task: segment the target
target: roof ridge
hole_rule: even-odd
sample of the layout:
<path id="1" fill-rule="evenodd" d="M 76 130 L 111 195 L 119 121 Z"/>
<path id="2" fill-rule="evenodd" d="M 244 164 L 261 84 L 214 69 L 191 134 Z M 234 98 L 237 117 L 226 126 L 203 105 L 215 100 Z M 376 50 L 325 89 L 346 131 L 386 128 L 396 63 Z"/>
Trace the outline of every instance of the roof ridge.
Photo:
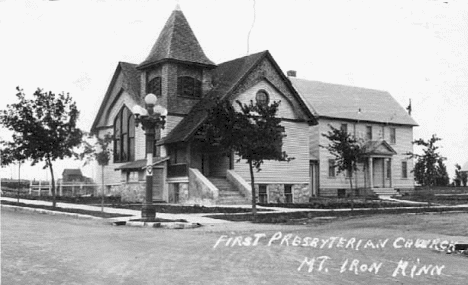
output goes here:
<path id="1" fill-rule="evenodd" d="M 327 82 L 323 81 L 306 79 L 302 78 L 292 77 L 288 77 L 289 79 L 296 80 L 306 81 L 309 82 L 326 84 L 338 86 L 354 88 L 367 90 L 372 91 L 376 91 L 389 93 L 389 91 L 380 89 L 371 88 L 359 86 L 342 84 L 343 83 L 337 83 Z"/>

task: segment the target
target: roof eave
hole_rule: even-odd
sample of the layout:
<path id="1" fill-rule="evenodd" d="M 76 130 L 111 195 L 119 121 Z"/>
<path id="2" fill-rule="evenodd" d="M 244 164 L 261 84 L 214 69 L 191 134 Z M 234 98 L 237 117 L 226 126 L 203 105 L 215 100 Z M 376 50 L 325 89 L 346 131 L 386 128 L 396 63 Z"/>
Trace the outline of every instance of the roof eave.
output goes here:
<path id="1" fill-rule="evenodd" d="M 140 64 L 135 68 L 138 70 L 143 70 L 165 63 L 180 63 L 188 65 L 192 65 L 205 68 L 212 69 L 216 67 L 217 65 L 213 63 L 212 64 L 196 62 L 186 61 L 173 58 L 165 58 L 163 59 L 153 61 L 145 62 L 144 62 Z"/>

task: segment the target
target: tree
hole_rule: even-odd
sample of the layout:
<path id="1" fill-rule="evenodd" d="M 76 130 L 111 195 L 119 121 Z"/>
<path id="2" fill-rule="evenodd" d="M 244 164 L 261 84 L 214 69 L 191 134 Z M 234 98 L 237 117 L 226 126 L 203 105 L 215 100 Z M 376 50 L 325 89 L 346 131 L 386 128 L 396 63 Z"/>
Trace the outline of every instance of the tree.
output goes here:
<path id="1" fill-rule="evenodd" d="M 19 202 L 20 190 L 22 189 L 21 182 L 21 165 L 27 158 L 25 154 L 19 149 L 15 148 L 13 143 L 10 142 L 0 141 L 0 145 L 2 146 L 0 150 L 0 164 L 3 168 L 4 165 L 8 165 L 17 162 L 18 164 L 18 178 L 17 199 L 18 204 Z"/>
<path id="2" fill-rule="evenodd" d="M 7 110 L 0 110 L 0 123 L 6 128 L 13 132 L 12 137 L 12 141 L 8 143 L 13 152 L 23 154 L 27 159 L 31 160 L 31 166 L 44 161 L 44 169 L 49 168 L 51 174 L 52 186 L 53 206 L 56 207 L 56 199 L 55 180 L 53 170 L 53 162 L 58 159 L 63 159 L 69 157 L 78 157 L 74 149 L 82 143 L 82 132 L 76 125 L 79 114 L 76 104 L 68 93 L 57 94 L 50 92 L 45 92 L 41 89 L 38 89 L 34 92 L 32 100 L 27 98 L 22 89 L 17 86 L 17 95 L 18 102 L 7 106 Z"/>
<path id="3" fill-rule="evenodd" d="M 231 103 L 227 100 L 220 101 L 218 100 L 209 108 L 209 115 L 207 120 L 203 127 L 205 143 L 211 146 L 215 146 L 227 154 L 233 152 L 241 158 L 239 159 L 245 159 L 250 171 L 252 195 L 252 212 L 255 219 L 256 215 L 256 198 L 254 169 L 261 172 L 261 166 L 265 160 L 288 161 L 293 160 L 282 149 L 282 141 L 285 136 L 284 129 L 280 124 L 282 119 L 276 117 L 280 102 L 274 102 L 270 104 L 262 104 L 250 102 L 250 104 L 246 104 L 236 101 L 241 111 L 237 111 Z"/>
<path id="4" fill-rule="evenodd" d="M 438 186 L 446 186 L 448 185 L 450 180 L 446 167 L 444 163 L 445 158 L 440 158 L 437 160 L 436 171 L 437 175 L 435 181 L 435 185 Z"/>
<path id="5" fill-rule="evenodd" d="M 454 182 L 456 187 L 457 187 L 461 186 L 462 178 L 461 166 L 459 164 L 455 164 L 455 173 Z"/>
<path id="6" fill-rule="evenodd" d="M 113 139 L 112 135 L 109 133 L 102 138 L 96 137 L 96 143 L 92 144 L 86 141 L 83 141 L 84 149 L 82 153 L 80 153 L 81 160 L 86 159 L 84 165 L 88 164 L 90 161 L 95 160 L 101 167 L 101 210 L 103 213 L 104 201 L 104 168 L 108 164 L 110 160 L 111 154 L 110 144 L 112 143 Z M 89 138 L 91 139 L 94 137 L 90 136 Z"/>
<path id="7" fill-rule="evenodd" d="M 424 147 L 422 155 L 416 154 L 411 152 L 407 154 L 410 155 L 410 158 L 416 158 L 414 173 L 416 181 L 423 186 L 434 186 L 438 180 L 444 181 L 444 177 L 443 170 L 440 163 L 446 159 L 440 155 L 438 151 L 439 147 L 435 145 L 442 138 L 438 138 L 434 133 L 431 138 L 426 141 L 420 138 L 420 139 L 413 141 L 413 144 Z"/>
<path id="8" fill-rule="evenodd" d="M 335 158 L 335 166 L 337 169 L 338 173 L 346 172 L 350 183 L 351 197 L 351 208 L 354 209 L 354 198 L 353 183 L 352 183 L 354 171 L 355 173 L 358 169 L 357 163 L 362 159 L 363 154 L 363 150 L 361 144 L 354 136 L 350 134 L 344 129 L 339 129 L 335 128 L 331 125 L 329 125 L 330 129 L 327 133 L 321 135 L 325 137 L 330 141 L 329 145 L 320 147 L 326 148 Z"/>

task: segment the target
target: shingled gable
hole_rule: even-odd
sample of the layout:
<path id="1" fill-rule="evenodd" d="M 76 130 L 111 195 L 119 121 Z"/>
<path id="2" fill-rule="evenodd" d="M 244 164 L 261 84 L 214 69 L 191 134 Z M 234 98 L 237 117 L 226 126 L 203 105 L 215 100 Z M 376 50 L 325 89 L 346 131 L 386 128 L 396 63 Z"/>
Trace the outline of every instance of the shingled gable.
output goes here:
<path id="1" fill-rule="evenodd" d="M 217 68 L 213 71 L 213 81 L 215 84 L 214 88 L 196 105 L 193 108 L 187 116 L 169 133 L 167 137 L 160 141 L 160 144 L 167 144 L 188 141 L 194 134 L 207 118 L 208 111 L 217 98 L 221 100 L 229 98 L 238 85 L 241 84 L 254 68 L 266 58 L 272 63 L 278 73 L 282 78 L 285 83 L 297 99 L 307 117 L 306 121 L 312 124 L 317 124 L 313 115 L 307 107 L 305 103 L 295 91 L 290 82 L 280 69 L 268 51 L 264 51 L 258 53 L 243 57 L 219 64 Z"/>
<path id="2" fill-rule="evenodd" d="M 167 21 L 156 42 L 152 48 L 150 53 L 144 62 L 138 65 L 138 69 L 142 69 L 164 61 L 169 61 L 171 60 L 188 63 L 214 67 L 215 65 L 204 53 L 198 41 L 180 8 L 177 6 Z"/>
<path id="3" fill-rule="evenodd" d="M 289 78 L 299 94 L 303 97 L 314 114 L 319 117 L 350 120 L 366 122 L 375 122 L 402 125 L 418 126 L 417 124 L 388 92 L 384 91 L 320 82 L 301 79 L 291 77 Z"/>
<path id="4" fill-rule="evenodd" d="M 116 84 L 118 76 L 122 73 L 123 79 L 121 89 L 125 90 L 137 102 L 142 101 L 139 95 L 140 85 L 140 72 L 136 68 L 137 65 L 135 64 L 123 62 L 119 62 L 117 66 L 111 81 L 109 85 L 104 98 L 99 109 L 92 126 L 91 131 L 92 134 L 96 132 L 99 127 L 99 122 L 110 97 L 115 84 Z"/>

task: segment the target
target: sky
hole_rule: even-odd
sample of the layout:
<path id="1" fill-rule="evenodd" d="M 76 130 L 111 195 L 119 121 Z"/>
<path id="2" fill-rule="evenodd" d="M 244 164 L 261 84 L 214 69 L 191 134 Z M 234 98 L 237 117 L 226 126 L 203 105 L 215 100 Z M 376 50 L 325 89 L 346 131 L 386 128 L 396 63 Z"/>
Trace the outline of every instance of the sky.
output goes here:
<path id="1" fill-rule="evenodd" d="M 74 0 L 40 1 L 0 0 L 0 109 L 5 109 L 7 104 L 16 102 L 16 86 L 21 86 L 29 96 L 38 88 L 58 93 L 68 91 L 76 101 L 81 112 L 79 126 L 85 130 L 89 130 L 119 61 L 139 63 L 145 59 L 176 4 L 179 4 L 208 58 L 218 63 L 268 49 L 283 71 L 296 70 L 299 78 L 389 91 L 405 109 L 411 99 L 414 118 L 419 125 L 414 130 L 414 139 L 429 139 L 433 133 L 442 138 L 440 152 L 445 158 L 450 178 L 454 176 L 455 163 L 463 165 L 468 159 L 468 1 L 456 0 L 416 0 L 412 1 L 340 0 L 323 1 L 305 0 L 238 0 L 234 1 L 206 0 L 121 0 Z M 34 167 L 22 166 L 21 177 L 29 179 L 48 179 L 51 175 L 39 165 Z M 84 162 L 69 160 L 55 162 L 55 176 L 60 176 L 64 168 L 82 167 Z M 6 178 L 18 178 L 17 165 L 0 169 L 0 176 Z M 84 167 L 84 175 L 94 176 L 93 167 Z M 0 139 L 8 139 L 9 133 L 1 129 Z"/>

